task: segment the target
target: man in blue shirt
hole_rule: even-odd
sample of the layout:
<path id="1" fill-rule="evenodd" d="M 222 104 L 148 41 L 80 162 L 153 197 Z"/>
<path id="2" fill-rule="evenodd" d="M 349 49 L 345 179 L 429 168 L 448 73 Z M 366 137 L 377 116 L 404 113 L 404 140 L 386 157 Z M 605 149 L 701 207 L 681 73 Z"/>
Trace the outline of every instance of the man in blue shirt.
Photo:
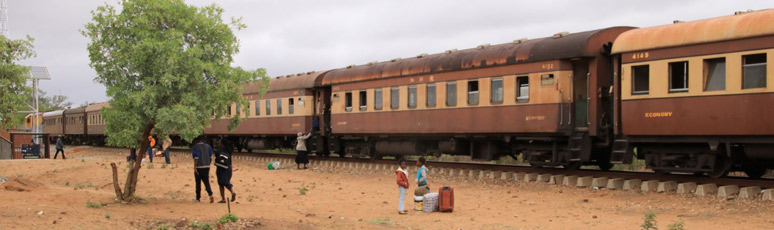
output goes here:
<path id="1" fill-rule="evenodd" d="M 418 186 L 415 190 L 415 196 L 423 196 L 428 193 L 429 193 L 430 189 L 428 185 L 428 180 L 427 182 L 428 174 L 428 170 L 425 166 L 426 160 L 424 157 L 419 157 L 417 160 L 416 164 L 419 168 L 417 171 L 416 181 L 418 185 Z"/>
<path id="2" fill-rule="evenodd" d="M 204 143 L 203 137 L 197 141 L 197 143 L 191 147 L 193 159 L 194 159 L 194 168 L 196 188 L 196 197 L 195 202 L 200 202 L 201 192 L 201 183 L 203 182 L 206 190 L 209 196 L 210 203 L 214 203 L 213 193 L 210 186 L 209 179 L 209 171 L 213 153 L 212 147 L 208 144 Z"/>

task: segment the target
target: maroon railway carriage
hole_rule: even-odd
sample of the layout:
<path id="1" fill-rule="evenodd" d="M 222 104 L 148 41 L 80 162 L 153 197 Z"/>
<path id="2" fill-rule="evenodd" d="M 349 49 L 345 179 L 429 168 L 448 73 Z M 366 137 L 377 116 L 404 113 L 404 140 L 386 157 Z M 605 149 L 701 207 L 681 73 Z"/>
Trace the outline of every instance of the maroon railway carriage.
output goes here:
<path id="1" fill-rule="evenodd" d="M 606 168 L 610 167 L 607 153 L 592 157 L 592 149 L 608 149 L 612 142 L 611 98 L 607 93 L 612 85 L 611 62 L 608 55 L 611 43 L 620 34 L 633 28 L 627 27 L 614 27 L 604 29 L 570 34 L 560 33 L 550 37 L 490 46 L 484 45 L 472 49 L 454 50 L 432 55 L 420 55 L 415 58 L 402 59 L 332 70 L 323 77 L 323 88 L 331 91 L 331 119 L 329 124 L 333 134 L 333 151 L 375 158 L 387 155 L 418 155 L 443 153 L 469 155 L 475 159 L 491 160 L 506 154 L 513 156 L 520 153 L 533 165 L 578 167 L 584 163 L 597 163 Z"/>
<path id="2" fill-rule="evenodd" d="M 54 143 L 59 136 L 64 135 L 63 114 L 64 110 L 58 110 L 56 111 L 52 111 L 43 113 L 43 132 L 49 134 L 49 143 Z"/>
<path id="3" fill-rule="evenodd" d="M 304 74 L 290 75 L 271 79 L 270 85 L 264 96 L 259 98 L 260 86 L 256 83 L 245 85 L 244 97 L 248 102 L 248 107 L 242 108 L 237 105 L 231 106 L 228 114 L 220 120 L 213 120 L 210 127 L 205 129 L 204 135 L 211 137 L 226 137 L 232 139 L 240 150 L 245 149 L 249 150 L 258 149 L 292 148 L 298 132 L 306 133 L 313 130 L 313 123 L 316 107 L 320 106 L 316 99 L 316 92 L 314 87 L 320 83 L 318 77 L 324 72 L 310 72 Z M 237 110 L 241 110 L 243 119 L 238 127 L 231 131 L 227 129 L 230 116 L 234 116 Z"/>
<path id="4" fill-rule="evenodd" d="M 89 144 L 96 145 L 103 145 L 107 143 L 105 133 L 106 123 L 101 113 L 101 109 L 105 107 L 109 106 L 108 102 L 99 102 L 101 103 L 96 103 L 86 106 L 85 110 L 87 122 L 86 123 L 86 129 L 87 137 L 84 141 Z"/>
<path id="5" fill-rule="evenodd" d="M 72 143 L 84 143 L 87 134 L 85 113 L 86 107 L 78 107 L 80 108 L 66 109 L 64 112 L 64 133 L 65 135 L 64 142 L 69 144 Z"/>
<path id="6" fill-rule="evenodd" d="M 612 50 L 617 56 L 618 89 L 615 95 L 621 103 L 616 107 L 615 132 L 621 137 L 616 140 L 613 163 L 631 163 L 636 148 L 637 158 L 646 159 L 647 166 L 659 172 L 673 172 L 706 173 L 714 177 L 724 176 L 729 170 L 743 170 L 751 177 L 760 177 L 766 169 L 774 166 L 774 109 L 774 68 L 767 63 L 774 58 L 774 10 L 765 10 L 690 22 L 679 22 L 675 24 L 631 30 L 620 35 L 616 40 Z"/>

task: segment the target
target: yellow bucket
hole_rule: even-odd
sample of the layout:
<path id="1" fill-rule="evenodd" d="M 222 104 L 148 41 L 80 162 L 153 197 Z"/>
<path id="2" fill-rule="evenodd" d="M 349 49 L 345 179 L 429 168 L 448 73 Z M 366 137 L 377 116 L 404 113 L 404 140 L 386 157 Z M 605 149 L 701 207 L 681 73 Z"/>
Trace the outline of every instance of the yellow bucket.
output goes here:
<path id="1" fill-rule="evenodd" d="M 416 201 L 415 204 L 415 210 L 418 211 L 423 211 L 423 202 L 421 201 Z"/>

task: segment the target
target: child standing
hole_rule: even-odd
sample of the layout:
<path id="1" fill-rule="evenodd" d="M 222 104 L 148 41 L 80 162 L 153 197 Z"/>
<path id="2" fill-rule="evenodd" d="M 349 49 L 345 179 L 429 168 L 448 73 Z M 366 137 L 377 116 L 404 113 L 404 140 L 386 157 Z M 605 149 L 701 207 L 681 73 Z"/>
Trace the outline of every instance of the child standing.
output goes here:
<path id="1" fill-rule="evenodd" d="M 404 208 L 404 204 L 405 196 L 406 192 L 409 187 L 407 167 L 407 164 L 405 160 L 401 159 L 399 162 L 399 167 L 396 171 L 398 188 L 399 188 L 399 214 L 403 215 L 408 213 Z"/>

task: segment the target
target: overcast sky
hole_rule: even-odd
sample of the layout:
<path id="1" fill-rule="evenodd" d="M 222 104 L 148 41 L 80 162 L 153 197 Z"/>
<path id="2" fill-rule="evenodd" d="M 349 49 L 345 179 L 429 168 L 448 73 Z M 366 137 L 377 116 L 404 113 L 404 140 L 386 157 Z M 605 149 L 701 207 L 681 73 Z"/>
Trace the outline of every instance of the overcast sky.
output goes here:
<path id="1" fill-rule="evenodd" d="M 537 38 L 549 36 L 561 31 L 576 32 L 616 26 L 646 27 L 672 23 L 673 19 L 687 21 L 728 15 L 740 10 L 772 8 L 772 1 L 669 0 L 631 1 L 612 0 L 608 1 L 554 1 L 550 0 L 528 1 L 507 0 L 497 1 L 413 0 L 374 1 L 364 0 L 341 1 L 293 0 L 254 1 L 244 0 L 191 0 L 187 3 L 201 6 L 214 3 L 224 8 L 226 17 L 241 16 L 248 27 L 236 33 L 241 42 L 241 51 L 236 57 L 236 65 L 248 69 L 265 68 L 270 76 L 276 76 L 344 67 L 353 64 L 363 64 L 373 61 L 384 61 L 399 57 L 409 57 L 424 53 L 439 53 L 445 50 L 470 48 L 484 43 L 499 44 L 522 38 Z M 37 57 L 25 61 L 24 65 L 47 66 L 53 80 L 41 82 L 41 88 L 49 94 L 63 94 L 76 105 L 86 102 L 108 101 L 103 86 L 94 82 L 95 72 L 88 66 L 87 39 L 78 32 L 91 19 L 90 12 L 100 5 L 117 4 L 116 0 L 8 0 L 8 24 L 11 38 L 33 37 Z"/>

